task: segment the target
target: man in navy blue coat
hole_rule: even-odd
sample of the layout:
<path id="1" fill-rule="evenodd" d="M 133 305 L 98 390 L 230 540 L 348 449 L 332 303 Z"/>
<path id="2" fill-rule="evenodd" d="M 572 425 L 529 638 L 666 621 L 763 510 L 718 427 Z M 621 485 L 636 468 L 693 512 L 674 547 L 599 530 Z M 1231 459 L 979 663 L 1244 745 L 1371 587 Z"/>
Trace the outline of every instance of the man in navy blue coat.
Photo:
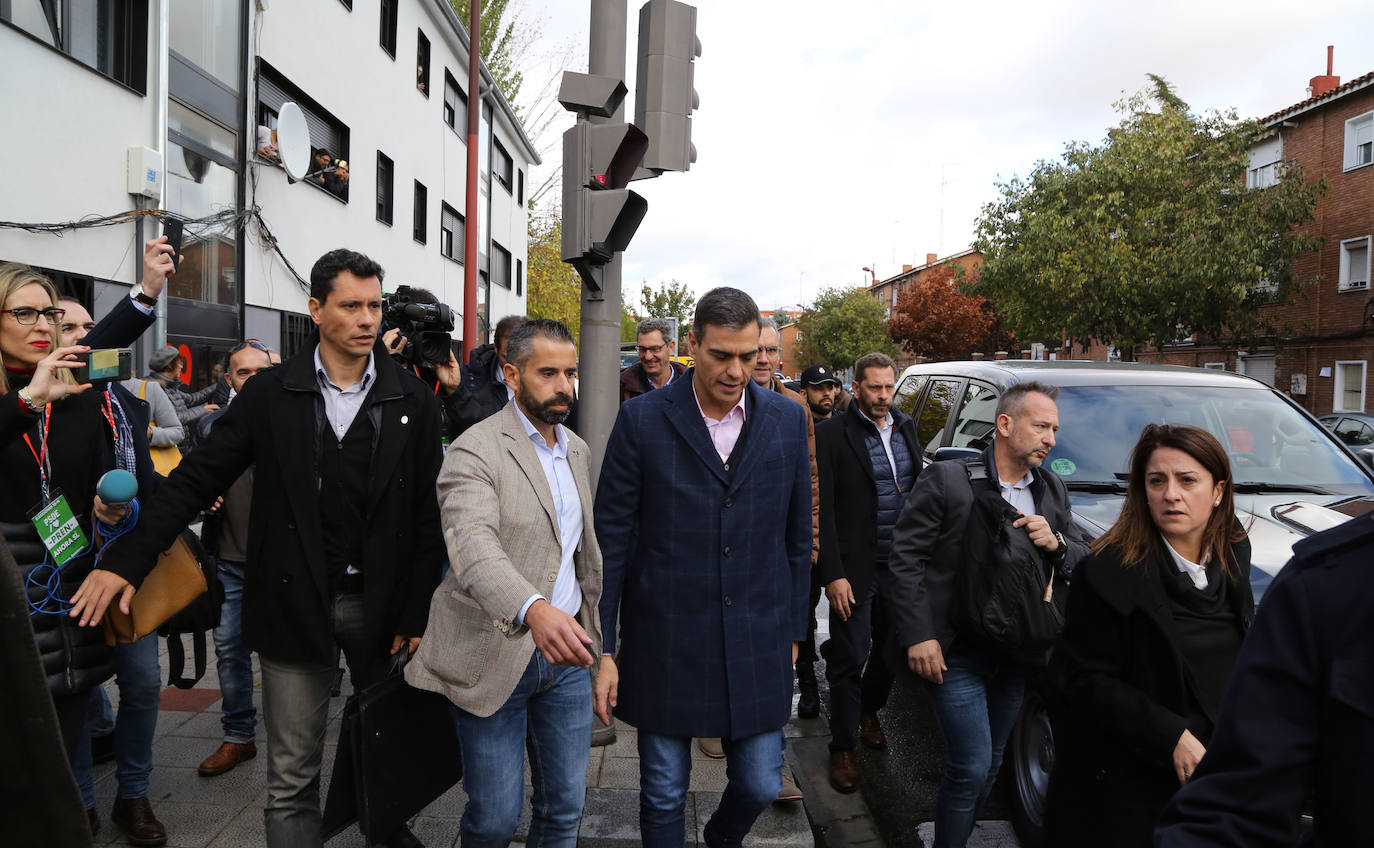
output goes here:
<path id="1" fill-rule="evenodd" d="M 697 365 L 684 379 L 623 403 L 606 449 L 595 502 L 596 529 L 605 565 L 600 611 L 606 643 L 595 690 L 597 714 L 609 724 L 610 712 L 637 728 L 641 771 L 640 829 L 644 846 L 683 846 L 692 737 L 721 737 L 730 781 L 704 832 L 708 845 L 737 846 L 780 790 L 782 728 L 790 718 L 796 645 L 806 636 L 812 538 L 810 465 L 804 407 L 753 384 L 750 377 L 759 346 L 758 310 L 752 298 L 737 289 L 717 288 L 699 300 L 688 345 Z"/>

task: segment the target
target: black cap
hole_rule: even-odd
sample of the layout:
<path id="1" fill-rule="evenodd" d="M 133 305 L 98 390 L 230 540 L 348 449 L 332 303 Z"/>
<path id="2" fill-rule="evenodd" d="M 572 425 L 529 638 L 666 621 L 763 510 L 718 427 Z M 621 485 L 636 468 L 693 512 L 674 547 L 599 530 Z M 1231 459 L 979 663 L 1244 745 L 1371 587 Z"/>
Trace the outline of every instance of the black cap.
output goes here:
<path id="1" fill-rule="evenodd" d="M 803 386 L 815 386 L 829 382 L 841 386 L 841 382 L 831 369 L 822 364 L 811 366 L 804 371 L 800 381 Z"/>

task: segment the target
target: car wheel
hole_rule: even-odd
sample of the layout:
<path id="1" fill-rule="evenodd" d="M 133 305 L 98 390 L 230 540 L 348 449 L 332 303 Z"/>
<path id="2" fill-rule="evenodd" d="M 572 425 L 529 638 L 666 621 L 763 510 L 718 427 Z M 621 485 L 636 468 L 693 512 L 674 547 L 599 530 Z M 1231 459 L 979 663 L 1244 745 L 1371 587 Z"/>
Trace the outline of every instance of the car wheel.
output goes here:
<path id="1" fill-rule="evenodd" d="M 1049 781 L 1054 763 L 1054 739 L 1048 710 L 1043 699 L 1034 687 L 1028 687 L 1010 742 L 1010 752 L 1013 822 L 1023 845 L 1028 847 L 1041 845 Z"/>

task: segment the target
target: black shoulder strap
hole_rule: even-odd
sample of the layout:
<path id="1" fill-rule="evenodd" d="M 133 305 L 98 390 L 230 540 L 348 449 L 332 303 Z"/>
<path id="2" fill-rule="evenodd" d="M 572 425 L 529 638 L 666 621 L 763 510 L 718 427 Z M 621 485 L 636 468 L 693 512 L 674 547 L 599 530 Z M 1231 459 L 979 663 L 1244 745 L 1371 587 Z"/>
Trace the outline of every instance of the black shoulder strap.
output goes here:
<path id="1" fill-rule="evenodd" d="M 183 676 L 185 664 L 184 650 L 180 633 L 167 634 L 168 664 L 168 685 L 183 689 L 190 689 L 203 678 L 207 668 L 207 652 L 206 631 L 202 630 L 190 634 L 192 639 L 194 663 L 194 677 L 188 678 Z"/>
<path id="2" fill-rule="evenodd" d="M 977 459 L 970 460 L 964 463 L 966 474 L 971 485 L 979 481 L 988 481 L 988 475 L 986 466 L 981 457 Z"/>

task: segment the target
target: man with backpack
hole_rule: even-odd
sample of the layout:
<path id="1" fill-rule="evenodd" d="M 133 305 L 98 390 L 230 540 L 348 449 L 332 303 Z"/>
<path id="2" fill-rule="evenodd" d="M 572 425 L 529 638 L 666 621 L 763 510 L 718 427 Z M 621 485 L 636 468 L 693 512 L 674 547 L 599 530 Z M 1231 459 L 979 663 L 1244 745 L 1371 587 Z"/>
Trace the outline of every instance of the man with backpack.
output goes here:
<path id="1" fill-rule="evenodd" d="M 1066 486 L 1057 475 L 1040 466 L 1054 445 L 1058 427 L 1057 388 L 1033 380 L 1008 387 L 997 402 L 993 443 L 979 458 L 963 462 L 937 462 L 921 473 L 895 525 L 889 561 L 891 613 L 899 645 L 904 646 L 909 667 L 928 682 L 932 703 L 945 742 L 946 764 L 936 804 L 934 848 L 966 845 L 978 809 L 991 790 L 1024 693 L 1027 646 L 1035 637 L 1034 624 L 1058 614 L 1052 606 L 1064 593 L 1052 578 L 1067 577 L 1088 548 L 1072 521 Z M 1005 526 L 1024 534 L 1041 554 L 1045 587 L 1025 590 L 1040 597 L 1005 597 L 1006 607 L 988 604 L 973 611 L 968 598 L 1007 590 L 997 579 L 1023 561 L 1011 548 L 1016 539 L 988 522 L 1001 519 L 987 508 L 988 494 L 995 492 L 1020 515 Z M 1008 615 L 997 621 L 999 608 L 1035 615 L 1039 606 L 1047 607 L 1040 620 Z"/>
<path id="2" fill-rule="evenodd" d="M 820 548 L 816 581 L 825 587 L 830 606 L 830 638 L 825 647 L 831 706 L 829 783 L 837 792 L 855 792 L 859 776 L 853 754 L 858 740 L 874 750 L 885 747 L 885 738 L 876 711 L 886 703 L 893 678 L 880 653 L 888 633 L 885 600 L 879 593 L 879 575 L 886 567 L 896 519 L 921 470 L 922 454 L 913 419 L 892 405 L 897 373 L 893 360 L 883 353 L 868 353 L 854 363 L 854 402 L 849 409 L 816 425 L 816 448 L 820 497 Z M 826 368 L 821 376 L 833 377 Z"/>

